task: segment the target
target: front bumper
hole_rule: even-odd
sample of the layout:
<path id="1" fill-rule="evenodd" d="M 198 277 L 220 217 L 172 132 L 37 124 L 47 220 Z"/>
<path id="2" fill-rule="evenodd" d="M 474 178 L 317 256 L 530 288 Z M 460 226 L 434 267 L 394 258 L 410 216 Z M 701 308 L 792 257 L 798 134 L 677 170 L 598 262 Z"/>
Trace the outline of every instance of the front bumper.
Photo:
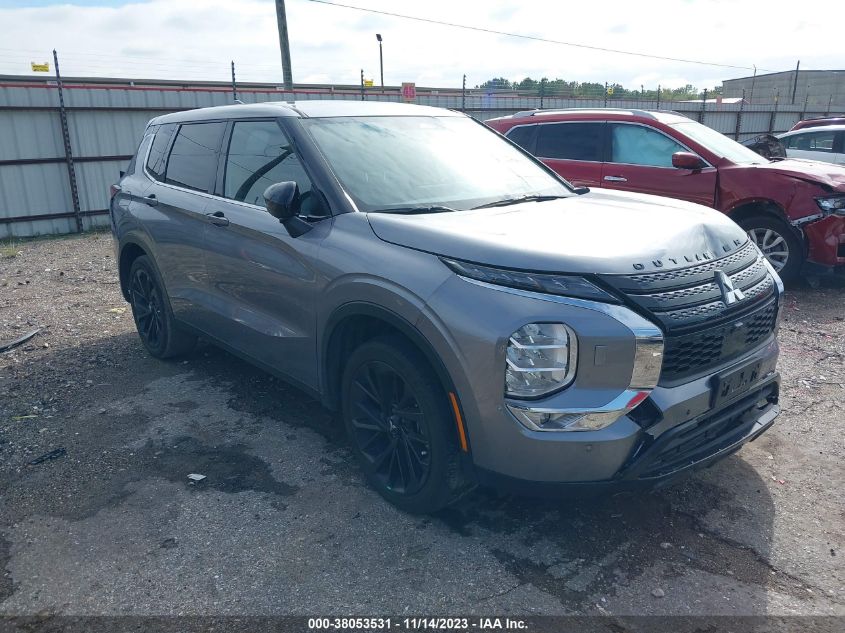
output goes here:
<path id="1" fill-rule="evenodd" d="M 802 229 L 807 241 L 808 252 L 803 273 L 812 276 L 832 274 L 845 274 L 845 216 L 830 215 L 819 220 L 802 225 Z"/>
<path id="2" fill-rule="evenodd" d="M 508 429 L 507 447 L 510 458 L 476 465 L 478 483 L 535 494 L 582 490 L 593 492 L 609 489 L 654 486 L 668 481 L 689 470 L 707 466 L 738 450 L 745 443 L 753 440 L 772 425 L 779 412 L 778 402 L 780 378 L 775 369 L 778 352 L 777 340 L 773 336 L 753 352 L 720 369 L 726 372 L 748 363 L 761 362 L 760 379 L 745 391 L 716 409 L 712 408 L 713 376 L 709 374 L 687 383 L 672 387 L 658 386 L 641 406 L 603 430 L 586 432 L 535 432 L 525 429 L 506 413 L 509 424 L 501 419 L 500 430 Z"/>
<path id="3" fill-rule="evenodd" d="M 776 373 L 759 387 L 718 411 L 679 424 L 657 436 L 645 433 L 640 437 L 633 452 L 610 479 L 595 481 L 539 481 L 518 478 L 482 468 L 475 469 L 479 483 L 498 488 L 538 496 L 548 496 L 590 494 L 661 486 L 688 472 L 708 467 L 739 450 L 743 445 L 756 439 L 773 424 L 780 411 L 778 400 L 780 380 Z"/>

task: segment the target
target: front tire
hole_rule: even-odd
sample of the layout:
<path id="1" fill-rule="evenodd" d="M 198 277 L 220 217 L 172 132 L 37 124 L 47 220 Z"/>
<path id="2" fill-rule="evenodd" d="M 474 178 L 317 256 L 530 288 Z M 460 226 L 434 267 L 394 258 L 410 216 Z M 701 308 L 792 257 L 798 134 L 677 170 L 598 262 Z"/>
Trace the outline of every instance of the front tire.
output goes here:
<path id="1" fill-rule="evenodd" d="M 776 218 L 764 216 L 753 216 L 740 221 L 739 225 L 746 231 L 749 237 L 758 247 L 783 280 L 793 280 L 798 276 L 803 265 L 804 255 L 802 244 L 791 228 L 784 222 Z"/>
<path id="2" fill-rule="evenodd" d="M 129 297 L 134 321 L 143 345 L 152 356 L 162 359 L 180 355 L 190 352 L 196 346 L 197 338 L 179 329 L 173 316 L 169 301 L 160 278 L 148 256 L 138 256 L 133 262 L 129 274 Z"/>
<path id="3" fill-rule="evenodd" d="M 353 352 L 345 368 L 342 380 L 342 412 L 350 444 L 369 484 L 391 503 L 410 513 L 432 513 L 448 505 L 469 488 L 461 475 L 459 457 L 452 416 L 447 405 L 447 397 L 423 356 L 401 337 L 378 337 L 366 342 Z"/>

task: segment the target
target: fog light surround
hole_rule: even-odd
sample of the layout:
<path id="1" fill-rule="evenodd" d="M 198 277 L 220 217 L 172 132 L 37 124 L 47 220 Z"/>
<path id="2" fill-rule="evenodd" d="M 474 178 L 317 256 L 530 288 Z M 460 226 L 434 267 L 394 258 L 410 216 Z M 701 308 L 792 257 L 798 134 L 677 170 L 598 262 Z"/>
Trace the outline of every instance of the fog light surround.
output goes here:
<path id="1" fill-rule="evenodd" d="M 507 403 L 508 410 L 521 424 L 530 430 L 537 431 L 566 431 L 573 432 L 597 431 L 608 427 L 637 406 L 649 395 L 650 391 L 641 391 L 627 390 L 605 406 L 594 409 L 571 409 L 567 410 L 535 408 L 515 403 Z"/>

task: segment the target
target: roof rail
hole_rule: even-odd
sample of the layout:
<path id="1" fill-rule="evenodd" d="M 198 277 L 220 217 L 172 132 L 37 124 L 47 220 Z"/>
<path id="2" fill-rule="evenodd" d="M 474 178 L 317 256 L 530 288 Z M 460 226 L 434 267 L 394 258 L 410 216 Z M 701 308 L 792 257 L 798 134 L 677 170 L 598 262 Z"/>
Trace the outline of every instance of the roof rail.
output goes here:
<path id="1" fill-rule="evenodd" d="M 512 117 L 534 116 L 542 114 L 554 114 L 572 112 L 606 112 L 610 111 L 617 112 L 629 112 L 633 114 L 650 118 L 656 118 L 653 112 L 641 109 L 621 108 L 605 108 L 586 107 L 582 108 L 570 108 L 548 109 L 537 109 L 521 111 L 514 113 Z"/>
<path id="2" fill-rule="evenodd" d="M 514 117 L 529 116 L 533 116 L 535 113 L 539 111 L 539 109 L 531 109 L 533 110 L 529 110 L 521 111 L 517 112 L 512 115 Z"/>

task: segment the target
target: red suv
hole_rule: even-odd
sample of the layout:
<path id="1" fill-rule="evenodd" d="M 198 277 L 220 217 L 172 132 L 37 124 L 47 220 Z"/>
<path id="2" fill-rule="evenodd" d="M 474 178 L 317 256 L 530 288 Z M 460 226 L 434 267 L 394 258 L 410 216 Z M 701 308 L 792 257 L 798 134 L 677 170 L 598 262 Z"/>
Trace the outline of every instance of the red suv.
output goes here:
<path id="1" fill-rule="evenodd" d="M 726 213 L 746 230 L 782 277 L 789 279 L 803 272 L 813 274 L 834 272 L 845 273 L 845 168 L 825 163 L 789 159 L 770 161 L 712 129 L 675 113 L 609 109 L 550 111 L 527 111 L 485 122 L 538 158 L 573 184 L 668 196 L 703 204 Z"/>

